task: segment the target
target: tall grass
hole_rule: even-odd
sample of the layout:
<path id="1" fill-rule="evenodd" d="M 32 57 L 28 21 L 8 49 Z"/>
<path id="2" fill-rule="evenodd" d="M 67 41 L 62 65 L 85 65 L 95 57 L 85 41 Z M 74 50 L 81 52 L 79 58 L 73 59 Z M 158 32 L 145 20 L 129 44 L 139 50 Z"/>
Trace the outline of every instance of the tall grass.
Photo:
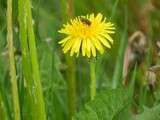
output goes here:
<path id="1" fill-rule="evenodd" d="M 46 118 L 45 107 L 43 97 L 43 93 L 41 85 L 41 81 L 40 77 L 39 66 L 37 55 L 36 45 L 35 40 L 34 30 L 33 29 L 34 21 L 32 17 L 31 10 L 31 5 L 30 0 L 22 1 L 24 0 L 19 0 L 19 5 L 18 3 L 19 11 L 19 20 L 20 32 L 20 36 L 22 52 L 22 61 L 24 77 L 24 82 L 26 82 L 26 86 L 23 87 L 26 87 L 28 103 L 27 105 L 29 105 L 28 108 L 29 109 L 27 115 L 24 115 L 25 117 L 30 116 L 30 119 L 37 120 L 35 119 L 41 120 L 45 120 Z"/>
<path id="2" fill-rule="evenodd" d="M 8 115 L 6 109 L 6 105 L 5 107 L 4 100 L 2 98 L 1 91 L 0 94 L 0 119 L 4 120 L 8 120 Z"/>
<path id="3" fill-rule="evenodd" d="M 127 43 L 126 45 L 127 41 L 127 36 L 128 32 L 127 34 L 128 28 L 128 18 L 127 7 L 125 4 L 124 13 L 125 11 L 124 26 L 124 30 L 121 37 L 121 41 L 120 43 L 119 50 L 118 54 L 115 68 L 113 76 L 113 83 L 112 87 L 114 88 L 118 88 L 117 87 L 122 85 L 122 76 L 123 66 L 124 56 L 125 50 Z"/>
<path id="4" fill-rule="evenodd" d="M 13 106 L 14 112 L 14 119 L 16 120 L 20 120 L 20 112 L 19 97 L 18 93 L 17 80 L 16 72 L 15 63 L 14 53 L 13 38 L 12 17 L 12 0 L 7 0 L 7 35 L 8 47 L 9 55 L 10 71 L 10 76 L 12 91 Z"/>
<path id="5" fill-rule="evenodd" d="M 136 0 L 113 0 L 45 0 L 47 1 L 39 0 L 1 0 L 0 3 L 0 120 L 73 120 L 128 120 L 159 120 L 160 106 L 160 96 L 159 91 L 160 87 L 158 73 L 157 70 L 149 80 L 147 74 L 149 66 L 159 65 L 160 58 L 157 56 L 157 61 L 153 60 L 154 57 L 153 52 L 155 52 L 155 43 L 159 37 L 160 15 L 158 14 L 160 9 L 158 2 L 155 0 L 144 0 L 140 1 Z M 107 49 L 103 55 L 98 55 L 95 59 L 89 60 L 81 56 L 77 57 L 71 57 L 67 54 L 63 54 L 58 41 L 64 37 L 59 35 L 58 30 L 73 17 L 92 13 L 96 14 L 100 12 L 115 24 L 116 31 L 113 36 L 114 42 L 111 49 Z M 129 72 L 127 78 L 128 85 L 124 86 L 122 83 L 123 78 L 122 78 L 124 58 L 125 49 L 128 44 L 127 40 L 135 31 L 140 30 L 144 23 L 139 23 L 139 19 L 143 20 L 141 15 L 145 15 L 144 19 L 149 18 L 149 27 L 145 35 L 149 40 L 145 55 L 145 60 L 141 63 L 129 68 Z M 154 9 L 143 14 L 148 7 L 154 6 Z M 154 75 L 156 75 L 156 81 L 154 81 Z M 156 1 L 156 5 L 153 5 L 154 1 Z"/>

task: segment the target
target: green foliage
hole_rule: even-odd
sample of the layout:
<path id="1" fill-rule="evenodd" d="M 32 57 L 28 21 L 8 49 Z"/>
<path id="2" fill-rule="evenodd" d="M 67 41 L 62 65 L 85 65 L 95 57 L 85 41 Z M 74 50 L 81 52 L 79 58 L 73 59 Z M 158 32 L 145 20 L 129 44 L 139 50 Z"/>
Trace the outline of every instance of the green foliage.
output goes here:
<path id="1" fill-rule="evenodd" d="M 74 119 L 77 120 L 126 120 L 160 120 L 159 113 L 160 115 L 160 94 L 159 96 L 160 86 L 159 81 L 148 81 L 146 74 L 150 66 L 160 64 L 160 60 L 156 53 L 160 52 L 156 44 L 160 37 L 160 10 L 159 0 L 12 0 L 13 14 L 13 42 L 17 81 L 20 106 L 21 120 L 40 120 L 46 115 L 46 120 L 68 120 L 75 111 Z M 116 28 L 116 32 L 113 36 L 114 42 L 111 49 L 106 49 L 104 55 L 98 55 L 95 59 L 95 69 L 96 89 L 97 94 L 94 100 L 90 101 L 89 89 L 90 87 L 89 60 L 82 57 L 72 57 L 76 60 L 74 68 L 70 63 L 70 58 L 67 63 L 58 42 L 62 37 L 58 32 L 58 31 L 70 16 L 68 14 L 73 12 L 73 16 L 85 15 L 92 13 L 101 13 L 114 23 Z M 7 10 L 7 0 L 0 0 L 0 120 L 13 120 L 14 108 L 12 100 L 12 90 L 10 80 L 10 75 L 7 39 L 7 18 L 6 14 Z M 129 74 L 127 77 L 128 84 L 125 86 L 125 90 L 118 87 L 123 86 L 122 82 L 122 78 L 125 48 L 129 46 L 127 42 L 132 33 L 139 30 L 142 30 L 147 38 L 147 46 L 145 60 L 134 68 L 129 68 Z M 68 3 L 73 1 L 73 11 L 68 12 L 69 5 Z M 72 87 L 68 87 L 70 83 Z M 37 94 L 41 95 L 37 98 Z M 41 93 L 44 93 L 43 98 Z M 160 78 L 158 75 L 156 79 Z M 70 64 L 72 68 L 69 68 Z M 44 104 L 42 101 L 44 98 Z M 45 107 L 43 110 L 43 104 Z M 40 89 L 36 86 L 37 84 Z"/>
<path id="2" fill-rule="evenodd" d="M 86 104 L 85 105 L 84 109 L 74 117 L 73 120 L 112 120 L 129 104 L 129 96 L 128 98 L 127 94 L 126 90 L 125 90 L 121 88 L 116 88 L 118 89 L 109 89 L 102 92 L 98 94 L 97 95 L 94 100 L 91 101 Z"/>
<path id="3" fill-rule="evenodd" d="M 24 86 L 26 93 L 25 93 L 27 101 L 23 108 L 25 108 L 22 116 L 24 116 L 24 118 L 29 117 L 29 119 L 35 119 L 44 120 L 46 119 L 45 106 L 43 99 L 43 93 L 41 83 L 40 75 L 39 64 L 38 60 L 36 44 L 34 31 L 33 24 L 32 13 L 31 9 L 31 5 L 30 0 L 26 0 L 25 2 L 21 0 L 19 0 L 18 3 L 19 20 L 20 32 L 20 39 L 22 51 L 22 69 L 24 76 L 24 82 L 26 83 L 26 87 L 24 83 Z"/>
<path id="4" fill-rule="evenodd" d="M 119 50 L 117 59 L 116 64 L 116 65 L 113 76 L 113 83 L 112 87 L 115 88 L 118 86 L 121 86 L 122 80 L 122 74 L 123 68 L 124 56 L 125 50 L 127 43 L 126 45 L 127 41 L 127 37 L 128 25 L 127 23 L 128 19 L 127 15 L 128 17 L 127 11 L 127 7 L 125 6 L 124 10 L 125 14 L 124 25 L 124 29 L 123 33 L 121 37 L 121 40 Z"/>
<path id="5" fill-rule="evenodd" d="M 160 120 L 160 105 L 156 105 L 156 106 L 150 109 L 148 109 L 146 108 L 143 113 L 135 116 L 130 120 Z"/>

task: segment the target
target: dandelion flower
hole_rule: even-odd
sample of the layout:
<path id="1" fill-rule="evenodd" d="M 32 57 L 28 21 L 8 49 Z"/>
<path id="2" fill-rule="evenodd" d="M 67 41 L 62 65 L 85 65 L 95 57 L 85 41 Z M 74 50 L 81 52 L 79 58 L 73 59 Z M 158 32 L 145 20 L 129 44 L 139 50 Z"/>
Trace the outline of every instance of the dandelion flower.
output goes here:
<path id="1" fill-rule="evenodd" d="M 107 22 L 105 17 L 100 13 L 95 16 L 94 14 L 93 14 L 85 16 L 80 16 L 74 19 L 71 19 L 70 23 L 65 24 L 61 30 L 59 32 L 64 34 L 67 36 L 59 42 L 63 48 L 63 52 L 65 53 L 70 52 L 70 56 L 72 56 L 75 54 L 80 55 L 78 54 L 82 54 L 82 56 L 87 56 L 89 59 L 91 56 L 96 57 L 97 51 L 101 53 L 102 54 L 104 53 L 104 49 L 107 48 L 111 48 L 111 44 L 113 44 L 113 40 L 110 35 L 111 34 L 113 34 L 115 29 L 114 24 L 110 23 L 112 22 Z"/>

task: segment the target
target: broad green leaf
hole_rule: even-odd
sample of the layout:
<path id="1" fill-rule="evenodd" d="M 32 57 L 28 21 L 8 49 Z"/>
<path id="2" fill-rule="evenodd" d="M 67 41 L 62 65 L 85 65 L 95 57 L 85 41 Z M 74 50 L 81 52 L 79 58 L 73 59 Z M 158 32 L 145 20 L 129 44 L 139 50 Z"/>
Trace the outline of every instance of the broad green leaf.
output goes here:
<path id="1" fill-rule="evenodd" d="M 158 105 L 150 109 L 146 109 L 142 114 L 137 115 L 130 120 L 160 120 L 160 105 Z"/>
<path id="2" fill-rule="evenodd" d="M 127 95 L 127 91 L 121 88 L 116 88 L 118 89 L 113 89 L 104 91 L 98 94 L 97 95 L 94 100 L 89 102 L 85 105 L 84 109 L 74 116 L 73 120 L 113 120 L 116 115 L 118 115 L 129 103 L 129 97 Z"/>

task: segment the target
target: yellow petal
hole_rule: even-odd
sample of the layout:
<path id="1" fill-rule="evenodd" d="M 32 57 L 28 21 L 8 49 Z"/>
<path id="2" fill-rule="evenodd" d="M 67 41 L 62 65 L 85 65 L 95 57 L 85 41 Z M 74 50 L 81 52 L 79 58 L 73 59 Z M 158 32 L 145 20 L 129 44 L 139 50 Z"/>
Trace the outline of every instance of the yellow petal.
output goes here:
<path id="1" fill-rule="evenodd" d="M 92 49 L 93 58 L 94 57 L 96 57 L 96 50 L 94 46 L 92 46 L 91 50 Z"/>
<path id="2" fill-rule="evenodd" d="M 112 30 L 107 30 L 104 32 L 106 32 L 110 34 L 114 34 L 116 32 Z"/>
<path id="3" fill-rule="evenodd" d="M 97 39 L 105 46 L 109 48 L 111 48 L 110 44 L 109 43 L 104 37 L 98 36 L 97 35 Z"/>
<path id="4" fill-rule="evenodd" d="M 113 24 L 109 22 L 107 23 L 105 23 L 104 26 L 106 29 L 115 30 L 114 24 Z"/>
<path id="5" fill-rule="evenodd" d="M 58 44 L 67 43 L 65 42 L 71 38 L 70 36 L 66 38 L 65 38 L 58 42 Z"/>
<path id="6" fill-rule="evenodd" d="M 64 53 L 65 53 L 70 50 L 70 47 L 71 49 L 73 42 L 74 44 L 74 39 L 71 39 L 67 41 L 63 49 Z"/>
<path id="7" fill-rule="evenodd" d="M 103 47 L 99 41 L 98 39 L 97 41 L 97 39 L 93 37 L 92 39 L 93 41 L 94 46 L 98 49 L 96 50 L 100 50 L 99 51 L 102 55 L 104 52 L 104 51 Z"/>
<path id="8" fill-rule="evenodd" d="M 81 37 L 78 41 L 77 46 L 75 51 L 77 52 L 75 53 L 78 53 L 81 45 L 81 40 L 82 42 Z"/>
<path id="9" fill-rule="evenodd" d="M 109 34 L 107 33 L 102 33 L 99 35 L 101 35 L 111 42 L 113 45 L 113 40 Z"/>
<path id="10" fill-rule="evenodd" d="M 94 18 L 94 14 L 92 13 L 89 18 L 90 21 L 91 19 L 91 22 Z"/>
<path id="11" fill-rule="evenodd" d="M 98 13 L 97 17 L 96 15 L 96 20 L 100 22 L 101 22 L 101 21 L 103 17 L 104 16 L 100 13 Z"/>
<path id="12" fill-rule="evenodd" d="M 96 51 L 95 47 L 92 43 L 90 40 L 91 50 L 94 58 L 96 55 Z"/>
<path id="13" fill-rule="evenodd" d="M 87 55 L 90 59 L 91 53 L 91 47 L 90 40 L 88 38 L 86 41 L 87 47 L 87 51 L 86 49 L 87 53 Z"/>
<path id="14" fill-rule="evenodd" d="M 86 52 L 86 39 L 83 39 L 82 42 L 82 55 L 85 56 Z"/>
<path id="15" fill-rule="evenodd" d="M 76 51 L 79 46 L 79 42 L 80 40 L 79 39 L 75 39 L 75 41 L 71 49 L 70 55 L 73 56 L 74 52 L 76 52 Z"/>

